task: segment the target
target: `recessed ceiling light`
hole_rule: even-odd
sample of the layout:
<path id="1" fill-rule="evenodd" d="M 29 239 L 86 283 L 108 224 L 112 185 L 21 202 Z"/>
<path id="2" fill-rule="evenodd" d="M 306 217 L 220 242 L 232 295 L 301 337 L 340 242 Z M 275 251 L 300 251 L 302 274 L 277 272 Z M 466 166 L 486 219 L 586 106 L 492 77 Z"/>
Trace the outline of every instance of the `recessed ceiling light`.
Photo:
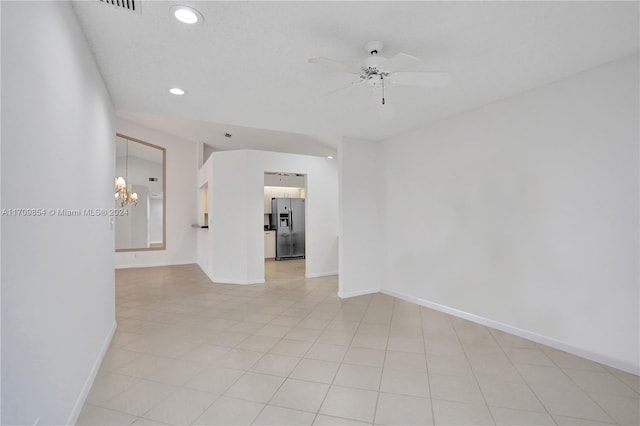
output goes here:
<path id="1" fill-rule="evenodd" d="M 177 95 L 183 95 L 185 93 L 184 90 L 183 90 L 179 88 L 172 88 L 168 91 L 172 94 Z"/>
<path id="2" fill-rule="evenodd" d="M 326 157 L 329 159 L 333 159 L 334 157 L 330 155 Z"/>
<path id="3" fill-rule="evenodd" d="M 171 9 L 176 19 L 186 24 L 195 24 L 203 21 L 203 17 L 197 10 L 187 6 L 181 5 L 175 5 Z"/>

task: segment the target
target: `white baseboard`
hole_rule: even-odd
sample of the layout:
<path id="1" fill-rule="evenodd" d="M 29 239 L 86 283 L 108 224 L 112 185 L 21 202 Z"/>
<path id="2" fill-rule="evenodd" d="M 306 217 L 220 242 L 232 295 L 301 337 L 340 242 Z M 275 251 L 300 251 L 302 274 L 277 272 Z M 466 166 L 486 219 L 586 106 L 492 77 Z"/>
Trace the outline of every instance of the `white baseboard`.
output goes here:
<path id="1" fill-rule="evenodd" d="M 112 326 L 104 340 L 101 348 L 89 374 L 85 382 L 70 414 L 66 423 L 69 425 L 75 425 L 77 421 L 83 406 L 94 382 L 104 357 L 108 349 L 117 327 L 115 319 Z"/>
<path id="2" fill-rule="evenodd" d="M 329 276 L 338 275 L 338 272 L 336 271 L 331 271 L 327 272 L 322 272 L 306 274 L 305 275 L 306 278 L 316 278 Z"/>
<path id="3" fill-rule="evenodd" d="M 374 288 L 368 288 L 370 289 L 366 289 L 348 292 L 342 292 L 340 291 L 337 293 L 338 297 L 343 299 L 353 297 L 376 293 L 380 292 L 380 289 Z"/>
<path id="4" fill-rule="evenodd" d="M 636 375 L 640 375 L 640 366 L 630 364 L 616 359 L 565 343 L 556 339 L 483 317 L 453 308 L 433 302 L 391 290 L 385 289 L 380 289 L 382 293 L 426 307 L 454 316 L 461 318 L 492 328 L 508 333 L 563 351 L 588 359 L 592 361 L 613 367 Z"/>

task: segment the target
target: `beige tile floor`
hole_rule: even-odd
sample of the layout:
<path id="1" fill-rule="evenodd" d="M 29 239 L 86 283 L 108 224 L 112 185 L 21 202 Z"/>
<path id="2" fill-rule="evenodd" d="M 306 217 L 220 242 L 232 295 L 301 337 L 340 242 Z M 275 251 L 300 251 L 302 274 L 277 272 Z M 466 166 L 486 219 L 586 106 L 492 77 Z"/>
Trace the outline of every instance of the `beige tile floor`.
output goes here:
<path id="1" fill-rule="evenodd" d="M 116 274 L 118 328 L 77 424 L 142 425 L 166 424 L 179 425 L 359 425 L 363 424 L 448 425 L 609 425 L 635 425 L 639 424 L 640 382 L 638 377 L 510 335 L 381 294 L 362 296 L 344 300 L 337 298 L 337 277 L 304 279 L 304 261 L 271 262 L 266 263 L 267 285 L 240 286 L 211 283 L 196 265 L 120 270 Z"/>

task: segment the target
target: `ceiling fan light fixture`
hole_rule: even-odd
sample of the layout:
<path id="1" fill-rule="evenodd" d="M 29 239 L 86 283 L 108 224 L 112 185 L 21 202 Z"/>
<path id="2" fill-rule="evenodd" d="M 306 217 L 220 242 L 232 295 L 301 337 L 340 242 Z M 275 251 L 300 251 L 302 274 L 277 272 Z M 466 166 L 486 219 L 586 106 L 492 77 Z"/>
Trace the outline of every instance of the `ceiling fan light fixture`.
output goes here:
<path id="1" fill-rule="evenodd" d="M 203 21 L 203 17 L 201 13 L 195 9 L 188 6 L 180 5 L 174 5 L 171 9 L 176 19 L 183 23 L 191 25 L 198 23 Z"/>

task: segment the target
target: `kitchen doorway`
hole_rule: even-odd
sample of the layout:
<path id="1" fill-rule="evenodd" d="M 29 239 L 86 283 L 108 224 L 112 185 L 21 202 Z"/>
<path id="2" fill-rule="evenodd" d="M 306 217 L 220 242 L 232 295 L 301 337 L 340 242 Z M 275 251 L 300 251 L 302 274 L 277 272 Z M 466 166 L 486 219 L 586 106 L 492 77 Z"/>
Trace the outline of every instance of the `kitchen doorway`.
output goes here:
<path id="1" fill-rule="evenodd" d="M 264 234 L 265 282 L 272 282 L 281 279 L 304 278 L 306 269 L 306 217 L 307 213 L 306 204 L 306 174 L 283 172 L 264 172 Z"/>
<path id="2" fill-rule="evenodd" d="M 265 259 L 265 282 L 275 282 L 279 280 L 304 279 L 305 277 L 305 259 L 298 259 L 281 261 L 277 261 L 274 259 Z"/>

